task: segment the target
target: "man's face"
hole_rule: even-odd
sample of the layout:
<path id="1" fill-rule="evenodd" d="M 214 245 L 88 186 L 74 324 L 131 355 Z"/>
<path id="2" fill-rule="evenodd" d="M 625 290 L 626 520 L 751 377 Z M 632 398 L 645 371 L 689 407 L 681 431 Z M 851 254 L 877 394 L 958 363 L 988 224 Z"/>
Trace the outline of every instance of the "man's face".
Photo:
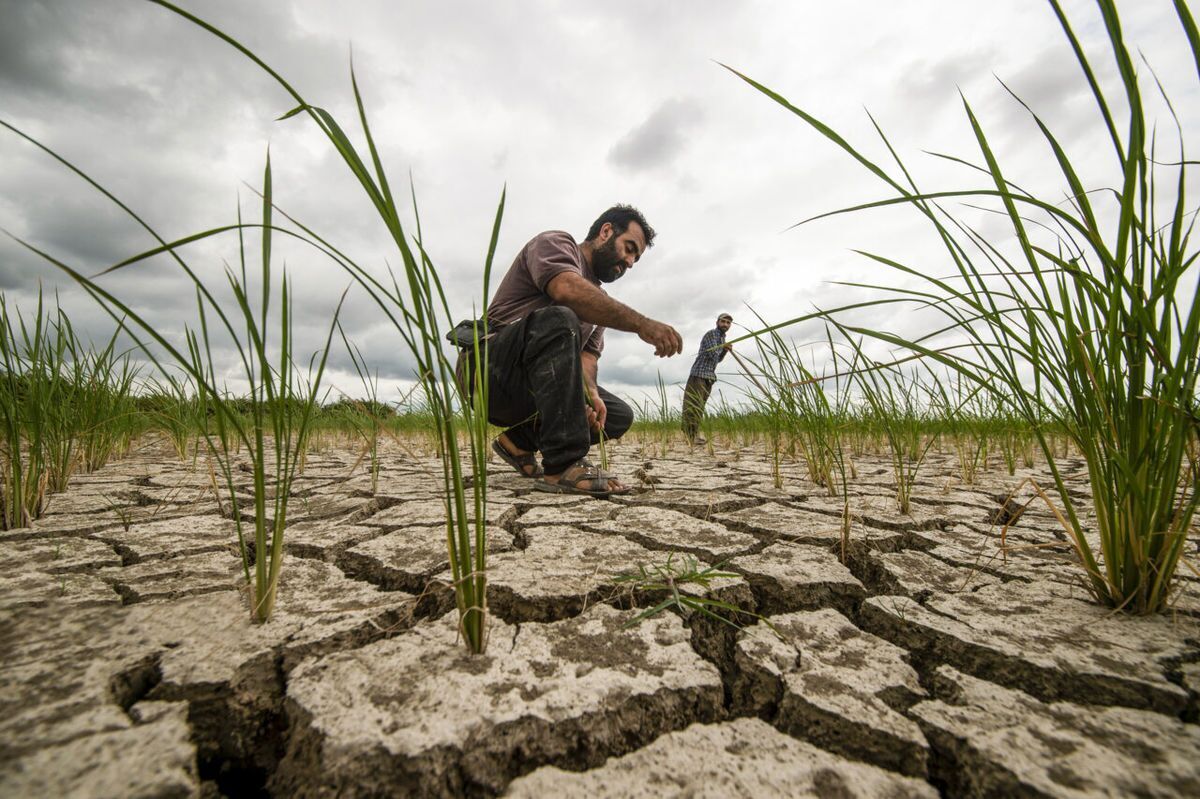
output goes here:
<path id="1" fill-rule="evenodd" d="M 732 319 L 728 317 L 723 317 L 718 319 L 717 323 L 717 327 L 723 331 L 728 331 L 732 323 Z"/>
<path id="2" fill-rule="evenodd" d="M 637 222 L 631 221 L 623 233 L 617 236 L 609 222 L 602 226 L 598 238 L 600 243 L 593 249 L 592 271 L 601 282 L 610 283 L 620 278 L 633 267 L 646 247 L 644 230 Z"/>

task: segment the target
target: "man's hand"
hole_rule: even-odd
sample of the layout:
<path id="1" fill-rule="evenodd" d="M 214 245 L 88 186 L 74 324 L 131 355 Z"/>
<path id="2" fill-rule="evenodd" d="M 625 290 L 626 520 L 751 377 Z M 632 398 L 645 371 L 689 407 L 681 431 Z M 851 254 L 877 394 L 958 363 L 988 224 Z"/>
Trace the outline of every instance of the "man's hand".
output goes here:
<path id="1" fill-rule="evenodd" d="M 672 326 L 647 318 L 636 332 L 641 340 L 655 347 L 655 354 L 659 357 L 668 357 L 681 353 L 683 345 L 682 337 Z"/>
<path id="2" fill-rule="evenodd" d="M 607 415 L 606 405 L 600 397 L 598 392 L 594 390 L 590 392 L 590 399 L 586 411 L 587 420 L 590 428 L 599 432 L 603 430 Z"/>
<path id="3" fill-rule="evenodd" d="M 590 428 L 597 431 L 602 431 L 607 417 L 607 411 L 606 406 L 599 393 L 597 380 L 598 374 L 598 355 L 586 350 L 581 353 L 581 364 L 584 380 L 585 402 L 585 415 Z"/>
<path id="4" fill-rule="evenodd" d="M 727 351 L 732 351 L 733 347 L 731 343 L 726 343 L 723 345 L 723 349 Z"/>

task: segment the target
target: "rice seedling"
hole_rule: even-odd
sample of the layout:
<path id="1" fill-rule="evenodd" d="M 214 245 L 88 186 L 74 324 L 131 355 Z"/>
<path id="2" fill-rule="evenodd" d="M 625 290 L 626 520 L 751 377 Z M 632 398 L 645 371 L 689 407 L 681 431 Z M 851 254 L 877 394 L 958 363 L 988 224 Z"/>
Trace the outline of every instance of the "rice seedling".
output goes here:
<path id="1" fill-rule="evenodd" d="M 62 361 L 54 355 L 62 350 L 60 335 L 56 341 L 50 337 L 51 322 L 46 315 L 40 293 L 32 321 L 28 322 L 16 309 L 10 309 L 4 296 L 0 294 L 0 361 L 3 367 L 3 386 L 0 392 L 0 422 L 3 426 L 3 492 L 0 496 L 0 520 L 5 530 L 25 526 L 40 515 L 50 477 L 50 465 L 46 438 L 57 370 Z"/>
<path id="2" fill-rule="evenodd" d="M 73 474 L 81 468 L 89 471 L 103 465 L 131 436 L 131 394 L 136 371 L 130 366 L 127 354 L 115 352 L 116 333 L 100 351 L 88 349 L 76 335 L 67 316 L 59 306 L 50 312 L 40 291 L 33 312 L 26 318 L 0 294 L 0 420 L 3 430 L 3 526 L 23 526 L 41 514 L 46 494 L 65 490 Z"/>
<path id="3" fill-rule="evenodd" d="M 323 349 L 310 360 L 308 376 L 301 378 L 293 360 L 291 288 L 286 270 L 278 278 L 279 306 L 272 318 L 271 297 L 277 284 L 271 268 L 272 230 L 271 169 L 269 156 L 264 170 L 262 225 L 248 226 L 239 221 L 236 225 L 206 231 L 169 244 L 131 209 L 89 178 L 82 170 L 28 136 L 6 125 L 80 176 L 140 224 L 160 242 L 160 246 L 125 259 L 100 274 L 128 268 L 167 252 L 195 285 L 200 332 L 185 327 L 186 356 L 150 323 L 93 279 L 26 242 L 19 243 L 69 275 L 129 333 L 160 372 L 167 375 L 160 355 L 128 327 L 134 325 L 196 384 L 204 414 L 211 412 L 217 435 L 203 435 L 208 451 L 220 466 L 238 537 L 245 576 L 251 592 L 250 611 L 252 620 L 263 622 L 271 617 L 279 581 L 290 488 L 296 473 L 298 457 L 304 450 L 333 331 L 332 323 Z M 216 298 L 179 253 L 182 245 L 231 230 L 238 232 L 240 274 L 227 268 L 226 277 L 241 324 L 241 335 Z M 237 349 L 250 392 L 244 403 L 247 414 L 216 384 L 208 319 L 214 315 Z M 249 456 L 253 488 L 253 550 L 246 539 L 232 467 L 234 454 L 242 446 Z M 257 226 L 261 231 L 260 297 L 250 296 L 244 229 Z M 278 322 L 277 341 L 269 337 L 269 324 Z M 253 559 L 254 577 L 249 574 Z"/>
<path id="4" fill-rule="evenodd" d="M 936 437 L 926 434 L 926 412 L 929 406 L 927 391 L 916 374 L 907 375 L 894 364 L 878 364 L 856 368 L 857 363 L 872 363 L 863 353 L 861 340 L 848 339 L 854 353 L 848 372 L 853 378 L 863 399 L 864 409 L 870 424 L 881 433 L 889 453 L 899 513 L 906 515 L 911 512 L 911 497 L 918 473 Z"/>
<path id="5" fill-rule="evenodd" d="M 365 160 L 335 118 L 327 111 L 306 101 L 281 75 L 233 37 L 165 0 L 152 1 L 203 29 L 238 50 L 279 84 L 297 105 L 280 119 L 305 116 L 319 128 L 365 193 L 384 224 L 403 264 L 401 278 L 392 271 L 387 282 L 381 281 L 311 229 L 283 214 L 301 233 L 328 253 L 373 300 L 417 360 L 417 377 L 428 407 L 433 414 L 445 493 L 447 545 L 461 632 L 471 652 L 483 652 L 487 642 L 486 567 L 486 468 L 489 439 L 486 412 L 475 412 L 470 396 L 480 409 L 486 408 L 487 347 L 474 347 L 473 386 L 459 387 L 455 378 L 455 368 L 443 348 L 442 333 L 453 327 L 452 317 L 438 272 L 423 245 L 419 214 L 415 220 L 415 235 L 410 242 L 371 130 L 356 77 L 351 69 L 351 85 L 368 156 Z M 484 270 L 481 310 L 486 312 L 490 271 L 504 206 L 503 194 L 496 214 Z M 474 509 L 468 509 L 465 489 L 466 477 L 458 433 L 466 432 Z"/>
<path id="6" fill-rule="evenodd" d="M 332 115 L 302 98 L 277 72 L 230 36 L 172 4 L 154 1 L 234 47 L 279 83 L 298 104 L 283 119 L 303 114 L 319 127 L 368 196 L 385 225 L 403 261 L 402 280 L 389 270 L 389 282 L 380 281 L 311 229 L 280 211 L 294 229 L 274 225 L 269 163 L 264 177 L 262 225 L 235 224 L 166 243 L 135 213 L 66 160 L 8 125 L 91 184 L 153 234 L 161 246 L 112 266 L 108 271 L 124 268 L 162 253 L 171 256 L 195 284 L 200 318 L 199 332 L 187 331 L 186 356 L 99 284 L 29 244 L 24 245 L 69 274 L 111 313 L 123 313 L 195 381 L 203 407 L 215 410 L 213 435 L 204 435 L 210 452 L 220 466 L 242 546 L 244 568 L 249 582 L 249 549 L 243 536 L 230 457 L 244 447 L 252 463 L 255 526 L 253 615 L 258 620 L 269 618 L 277 586 L 289 487 L 303 456 L 333 327 L 323 349 L 311 361 L 307 382 L 300 381 L 292 360 L 290 284 L 285 273 L 280 285 L 278 342 L 273 342 L 278 366 L 268 360 L 267 320 L 272 279 L 270 264 L 272 231 L 311 245 L 335 261 L 375 302 L 414 354 L 426 406 L 432 413 L 439 452 L 443 458 L 448 547 L 462 632 L 470 650 L 481 653 L 486 645 L 486 456 L 489 431 L 484 413 L 476 413 L 454 381 L 454 368 L 442 348 L 440 329 L 449 329 L 450 312 L 438 274 L 422 243 L 419 215 L 412 243 L 405 231 L 371 131 L 353 70 L 350 79 L 369 154 L 370 168 Z M 230 271 L 226 276 L 245 330 L 244 340 L 203 282 L 177 252 L 185 244 L 235 229 L 240 236 L 251 226 L 262 230 L 262 296 L 253 303 L 246 288 L 244 242 L 241 279 Z M 249 423 L 215 382 L 209 335 L 209 314 L 219 322 L 218 330 L 236 342 L 251 392 L 248 402 Z M 473 514 L 467 505 L 459 433 L 466 427 L 474 496 Z M 503 196 L 498 207 L 484 273 L 483 298 L 486 305 L 488 279 L 503 209 Z M 476 348 L 475 374 L 486 374 L 486 348 Z M 475 400 L 486 406 L 486 380 L 475 380 Z M 269 431 L 273 456 L 271 481 L 266 474 Z M 268 493 L 274 503 L 272 516 L 267 514 Z"/>
<path id="7" fill-rule="evenodd" d="M 372 496 L 377 492 L 380 466 L 379 453 L 379 439 L 383 424 L 383 420 L 378 399 L 378 373 L 372 374 L 359 348 L 348 339 L 340 323 L 338 329 L 366 396 L 366 402 L 356 402 L 345 417 L 357 431 L 364 441 L 367 454 Z"/>
<path id="8" fill-rule="evenodd" d="M 836 373 L 828 378 L 814 374 L 806 365 L 797 347 L 784 341 L 776 330 L 755 338 L 760 354 L 758 365 L 759 379 L 752 382 L 755 387 L 768 392 L 768 397 L 755 396 L 754 400 L 780 415 L 782 425 L 806 466 L 808 477 L 814 483 L 825 488 L 830 496 L 837 496 L 839 485 L 845 495 L 846 467 L 842 436 L 849 399 L 842 376 Z M 824 389 L 826 382 L 834 384 L 835 397 L 832 403 Z"/>
<path id="9" fill-rule="evenodd" d="M 198 454 L 199 447 L 191 448 L 192 441 L 207 429 L 207 420 L 200 394 L 187 372 L 178 375 L 169 372 L 159 377 L 150 377 L 147 382 L 148 393 L 141 399 L 140 406 L 152 417 L 154 426 L 165 434 L 181 460 L 187 460 L 191 449 L 193 461 Z"/>
<path id="10" fill-rule="evenodd" d="M 783 433 L 785 428 L 786 408 L 787 401 L 774 391 L 763 385 L 768 379 L 759 365 L 750 363 L 735 351 L 730 350 L 743 375 L 756 390 L 749 396 L 759 413 L 768 422 L 766 430 L 771 461 L 773 487 L 777 490 L 781 490 L 783 486 L 781 466 Z"/>
<path id="11" fill-rule="evenodd" d="M 979 471 L 987 468 L 988 447 L 992 423 L 992 417 L 983 397 L 988 397 L 979 386 L 964 384 L 961 376 L 950 380 L 951 389 L 935 374 L 931 374 L 931 411 L 939 416 L 940 440 L 949 439 L 956 457 L 962 482 L 967 485 L 974 485 Z"/>
<path id="12" fill-rule="evenodd" d="M 129 531 L 133 524 L 134 512 L 132 507 L 124 501 L 119 498 L 115 498 L 103 493 L 101 499 L 113 515 L 117 517 L 121 524 L 122 528 L 125 532 Z"/>
<path id="13" fill-rule="evenodd" d="M 1017 424 L 1016 426 L 1014 416 L 1006 416 L 1001 417 L 1001 427 L 996 436 L 996 445 L 1005 468 L 1009 476 L 1015 476 L 1018 460 L 1025 450 L 1024 441 Z"/>
<path id="14" fill-rule="evenodd" d="M 603 428 L 598 429 L 598 447 L 600 459 L 601 469 L 606 471 L 609 467 L 608 454 L 605 438 L 606 439 Z M 594 406 L 590 392 L 587 385 L 586 380 L 583 380 L 583 393 L 586 405 L 590 413 L 594 415 Z"/>
<path id="15" fill-rule="evenodd" d="M 676 553 L 671 552 L 663 564 L 638 565 L 636 572 L 622 572 L 614 575 L 613 582 L 627 591 L 631 597 L 640 593 L 667 594 L 666 598 L 637 614 L 623 624 L 623 628 L 630 628 L 669 609 L 676 609 L 685 619 L 697 614 L 740 630 L 742 626 L 735 620 L 740 616 L 746 616 L 762 622 L 778 635 L 777 630 L 764 617 L 728 602 L 687 593 L 687 587 L 692 586 L 708 591 L 714 581 L 725 578 L 736 579 L 741 576 L 735 573 L 720 571 L 720 565 L 700 567 L 700 562 L 691 555 L 683 556 L 681 565 L 675 562 Z"/>
<path id="16" fill-rule="evenodd" d="M 853 473 L 853 465 L 847 456 L 844 437 L 850 424 L 850 382 L 836 369 L 832 375 L 817 376 L 806 366 L 796 346 L 785 342 L 777 330 L 768 328 L 760 334 L 752 334 L 760 354 L 759 364 L 753 364 L 735 353 L 735 359 L 752 386 L 751 401 L 768 420 L 771 429 L 787 431 L 791 448 L 798 448 L 812 482 L 825 488 L 829 496 L 842 496 L 840 548 L 842 562 L 846 561 L 852 524 L 848 483 Z M 779 466 L 779 439 L 772 438 L 773 472 L 776 489 L 781 488 L 782 482 Z M 834 385 L 834 398 L 831 403 L 824 387 L 828 382 Z M 827 327 L 826 339 L 830 352 L 834 352 L 832 336 Z M 846 374 L 854 374 L 854 363 Z"/>
<path id="17" fill-rule="evenodd" d="M 72 333 L 72 372 L 70 384 L 74 389 L 72 400 L 63 406 L 63 412 L 70 415 L 70 425 L 74 427 L 79 441 L 79 457 L 84 470 L 90 472 L 104 466 L 114 454 L 122 451 L 134 437 L 136 429 L 135 418 L 136 410 L 132 400 L 138 369 L 132 366 L 127 352 L 118 352 L 116 348 L 121 330 L 119 326 L 106 344 L 98 350 L 83 347 Z"/>
<path id="18" fill-rule="evenodd" d="M 666 457 L 673 439 L 679 429 L 680 413 L 671 405 L 667 384 L 659 371 L 653 393 L 646 392 L 640 401 L 634 399 L 631 404 L 637 407 L 632 427 L 625 440 L 629 440 L 629 435 L 635 436 L 648 449 L 657 449 L 661 457 Z"/>
<path id="19" fill-rule="evenodd" d="M 1071 21 L 1056 0 L 1048 2 L 1089 88 L 1102 134 L 1112 144 L 1109 184 L 1086 185 L 1067 148 L 1029 105 L 1012 95 L 1040 131 L 1052 167 L 1067 189 L 1064 203 L 1031 194 L 1010 178 L 969 101 L 962 99 L 965 116 L 979 150 L 979 163 L 942 155 L 986 182 L 967 189 L 922 191 L 878 125 L 877 130 L 900 172 L 893 175 L 815 117 L 743 74 L 738 76 L 808 124 L 889 186 L 896 196 L 832 212 L 843 213 L 900 204 L 914 209 L 942 244 L 953 271 L 946 279 L 930 264 L 909 265 L 879 254 L 863 254 L 917 286 L 865 286 L 885 294 L 864 304 L 866 308 L 907 303 L 945 318 L 931 336 L 911 337 L 862 325 L 845 325 L 851 334 L 875 339 L 945 366 L 988 392 L 1029 425 L 1048 466 L 1072 542 L 1092 593 L 1103 604 L 1138 614 L 1156 613 L 1168 605 L 1172 583 L 1197 506 L 1195 451 L 1200 310 L 1194 273 L 1197 259 L 1191 237 L 1196 215 L 1186 204 L 1188 160 L 1181 126 L 1157 77 L 1155 83 L 1179 141 L 1170 160 L 1158 156 L 1158 130 L 1147 114 L 1143 85 L 1113 0 L 1096 0 L 1120 88 L 1118 95 L 1105 91 Z M 1049 418 L 1084 459 L 1093 496 L 1094 530 L 1068 491 L 1057 461 L 1061 456 Z M 987 204 L 1007 222 L 1012 238 L 992 241 L 942 205 L 952 198 Z M 1200 35 L 1186 3 L 1176 0 L 1175 10 L 1193 57 L 1200 68 Z"/>
<path id="20" fill-rule="evenodd" d="M 254 508 L 254 597 L 251 615 L 259 622 L 271 618 L 281 571 L 283 546 L 291 488 L 307 446 L 310 425 L 341 304 L 335 312 L 322 350 L 310 360 L 308 374 L 301 378 L 293 358 L 292 305 L 290 284 L 286 271 L 280 276 L 276 365 L 272 364 L 269 335 L 271 294 L 274 288 L 271 272 L 272 217 L 270 159 L 264 173 L 261 267 L 261 296 L 253 299 L 248 292 L 245 242 L 239 225 L 240 275 L 226 274 L 244 325 L 245 338 L 235 337 L 249 389 L 250 409 L 249 425 L 234 411 L 226 397 L 216 391 L 205 304 L 199 302 L 202 340 L 207 366 L 206 372 L 194 337 L 188 346 L 192 356 L 192 376 L 217 412 L 219 446 L 208 445 L 224 471 L 233 514 L 246 568 L 246 544 L 231 473 L 231 458 L 223 425 L 227 421 L 250 455 L 253 482 Z"/>

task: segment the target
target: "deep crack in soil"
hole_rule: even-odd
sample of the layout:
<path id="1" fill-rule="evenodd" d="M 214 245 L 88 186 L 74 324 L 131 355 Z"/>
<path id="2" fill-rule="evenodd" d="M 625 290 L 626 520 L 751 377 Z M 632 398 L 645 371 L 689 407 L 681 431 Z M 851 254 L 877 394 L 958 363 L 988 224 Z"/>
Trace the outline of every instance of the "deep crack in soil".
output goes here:
<path id="1" fill-rule="evenodd" d="M 488 602 L 496 632 L 488 654 L 473 660 L 454 639 L 454 604 L 436 511 L 439 500 L 407 453 L 403 469 L 383 468 L 375 494 L 344 473 L 344 460 L 309 457 L 310 480 L 297 489 L 284 579 L 294 593 L 268 625 L 246 627 L 235 542 L 168 547 L 134 537 L 111 507 L 69 490 L 58 506 L 89 508 L 90 517 L 6 536 L 11 542 L 96 539 L 120 555 L 121 566 L 71 561 L 70 572 L 113 587 L 128 607 L 78 597 L 91 614 L 129 614 L 129 624 L 86 615 L 63 594 L 40 597 L 38 581 L 12 582 L 22 607 L 43 607 L 36 624 L 0 607 L 0 651 L 15 673 L 0 695 L 0 741 L 15 757 L 0 769 L 0 787 L 17 796 L 29 775 L 66 790 L 77 777 L 45 771 L 38 750 L 91 759 L 99 771 L 177 762 L 170 780 L 209 795 L 495 795 L 543 766 L 600 773 L 664 746 L 693 722 L 696 736 L 748 718 L 765 720 L 784 738 L 818 746 L 802 755 L 783 744 L 788 758 L 814 758 L 812 786 L 865 784 L 864 765 L 895 794 L 919 789 L 950 796 L 1090 790 L 1087 769 L 1119 762 L 1129 744 L 1087 725 L 1088 711 L 1155 733 L 1139 756 L 1155 765 L 1131 790 L 1165 794 L 1197 785 L 1200 757 L 1197 702 L 1200 656 L 1196 604 L 1182 606 L 1178 629 L 1161 620 L 1111 620 L 1075 593 L 1060 563 L 1047 558 L 996 558 L 997 536 L 971 532 L 973 523 L 1023 527 L 1029 510 L 1002 492 L 974 489 L 946 498 L 947 479 L 919 483 L 912 518 L 889 512 L 877 485 L 854 497 L 852 538 L 842 565 L 838 512 L 825 493 L 793 475 L 787 492 L 766 491 L 751 473 L 753 451 L 650 459 L 625 443 L 614 450 L 618 468 L 641 469 L 643 491 L 614 503 L 538 494 L 511 473 L 494 472 Z M 665 561 L 672 552 L 738 574 L 706 588 L 683 586 L 717 616 L 671 608 L 627 631 L 622 622 L 673 597 L 669 590 L 628 589 L 615 575 Z M 175 706 L 183 706 L 190 737 L 151 757 L 123 742 L 129 762 L 106 761 L 102 742 L 145 729 L 167 745 Z M 148 507 L 159 484 L 151 457 L 113 466 L 104 490 Z M 990 746 L 986 723 L 960 721 L 1021 703 L 1028 709 L 1007 728 L 1025 747 L 1013 763 Z M 480 705 L 449 714 L 438 682 L 473 686 Z M 78 663 L 54 657 L 80 635 L 94 641 Z M 745 769 L 740 749 L 709 758 L 714 768 Z M 952 474 L 953 462 L 932 455 L 924 469 Z M 779 638 L 752 614 L 766 615 L 787 631 Z M 176 613 L 201 620 L 193 629 L 170 621 Z M 176 522 L 162 518 L 164 536 L 179 535 Z M 30 745 L 11 746 L 20 729 Z M 957 517 L 937 515 L 954 503 Z"/>

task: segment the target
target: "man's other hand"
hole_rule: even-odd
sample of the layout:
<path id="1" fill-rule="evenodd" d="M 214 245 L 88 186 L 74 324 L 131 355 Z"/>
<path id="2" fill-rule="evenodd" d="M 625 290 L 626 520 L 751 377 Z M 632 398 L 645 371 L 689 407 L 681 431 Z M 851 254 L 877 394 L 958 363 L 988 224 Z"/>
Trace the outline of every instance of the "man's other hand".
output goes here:
<path id="1" fill-rule="evenodd" d="M 673 327 L 651 319 L 647 319 L 644 325 L 638 331 L 639 338 L 645 342 L 655 347 L 655 354 L 659 357 L 668 357 L 681 353 L 683 345 L 682 338 Z"/>
<path id="2" fill-rule="evenodd" d="M 602 431 L 606 422 L 607 412 L 606 405 L 600 397 L 598 392 L 593 392 L 590 392 L 590 404 L 587 405 L 586 411 L 587 420 L 590 428 L 597 431 Z"/>

